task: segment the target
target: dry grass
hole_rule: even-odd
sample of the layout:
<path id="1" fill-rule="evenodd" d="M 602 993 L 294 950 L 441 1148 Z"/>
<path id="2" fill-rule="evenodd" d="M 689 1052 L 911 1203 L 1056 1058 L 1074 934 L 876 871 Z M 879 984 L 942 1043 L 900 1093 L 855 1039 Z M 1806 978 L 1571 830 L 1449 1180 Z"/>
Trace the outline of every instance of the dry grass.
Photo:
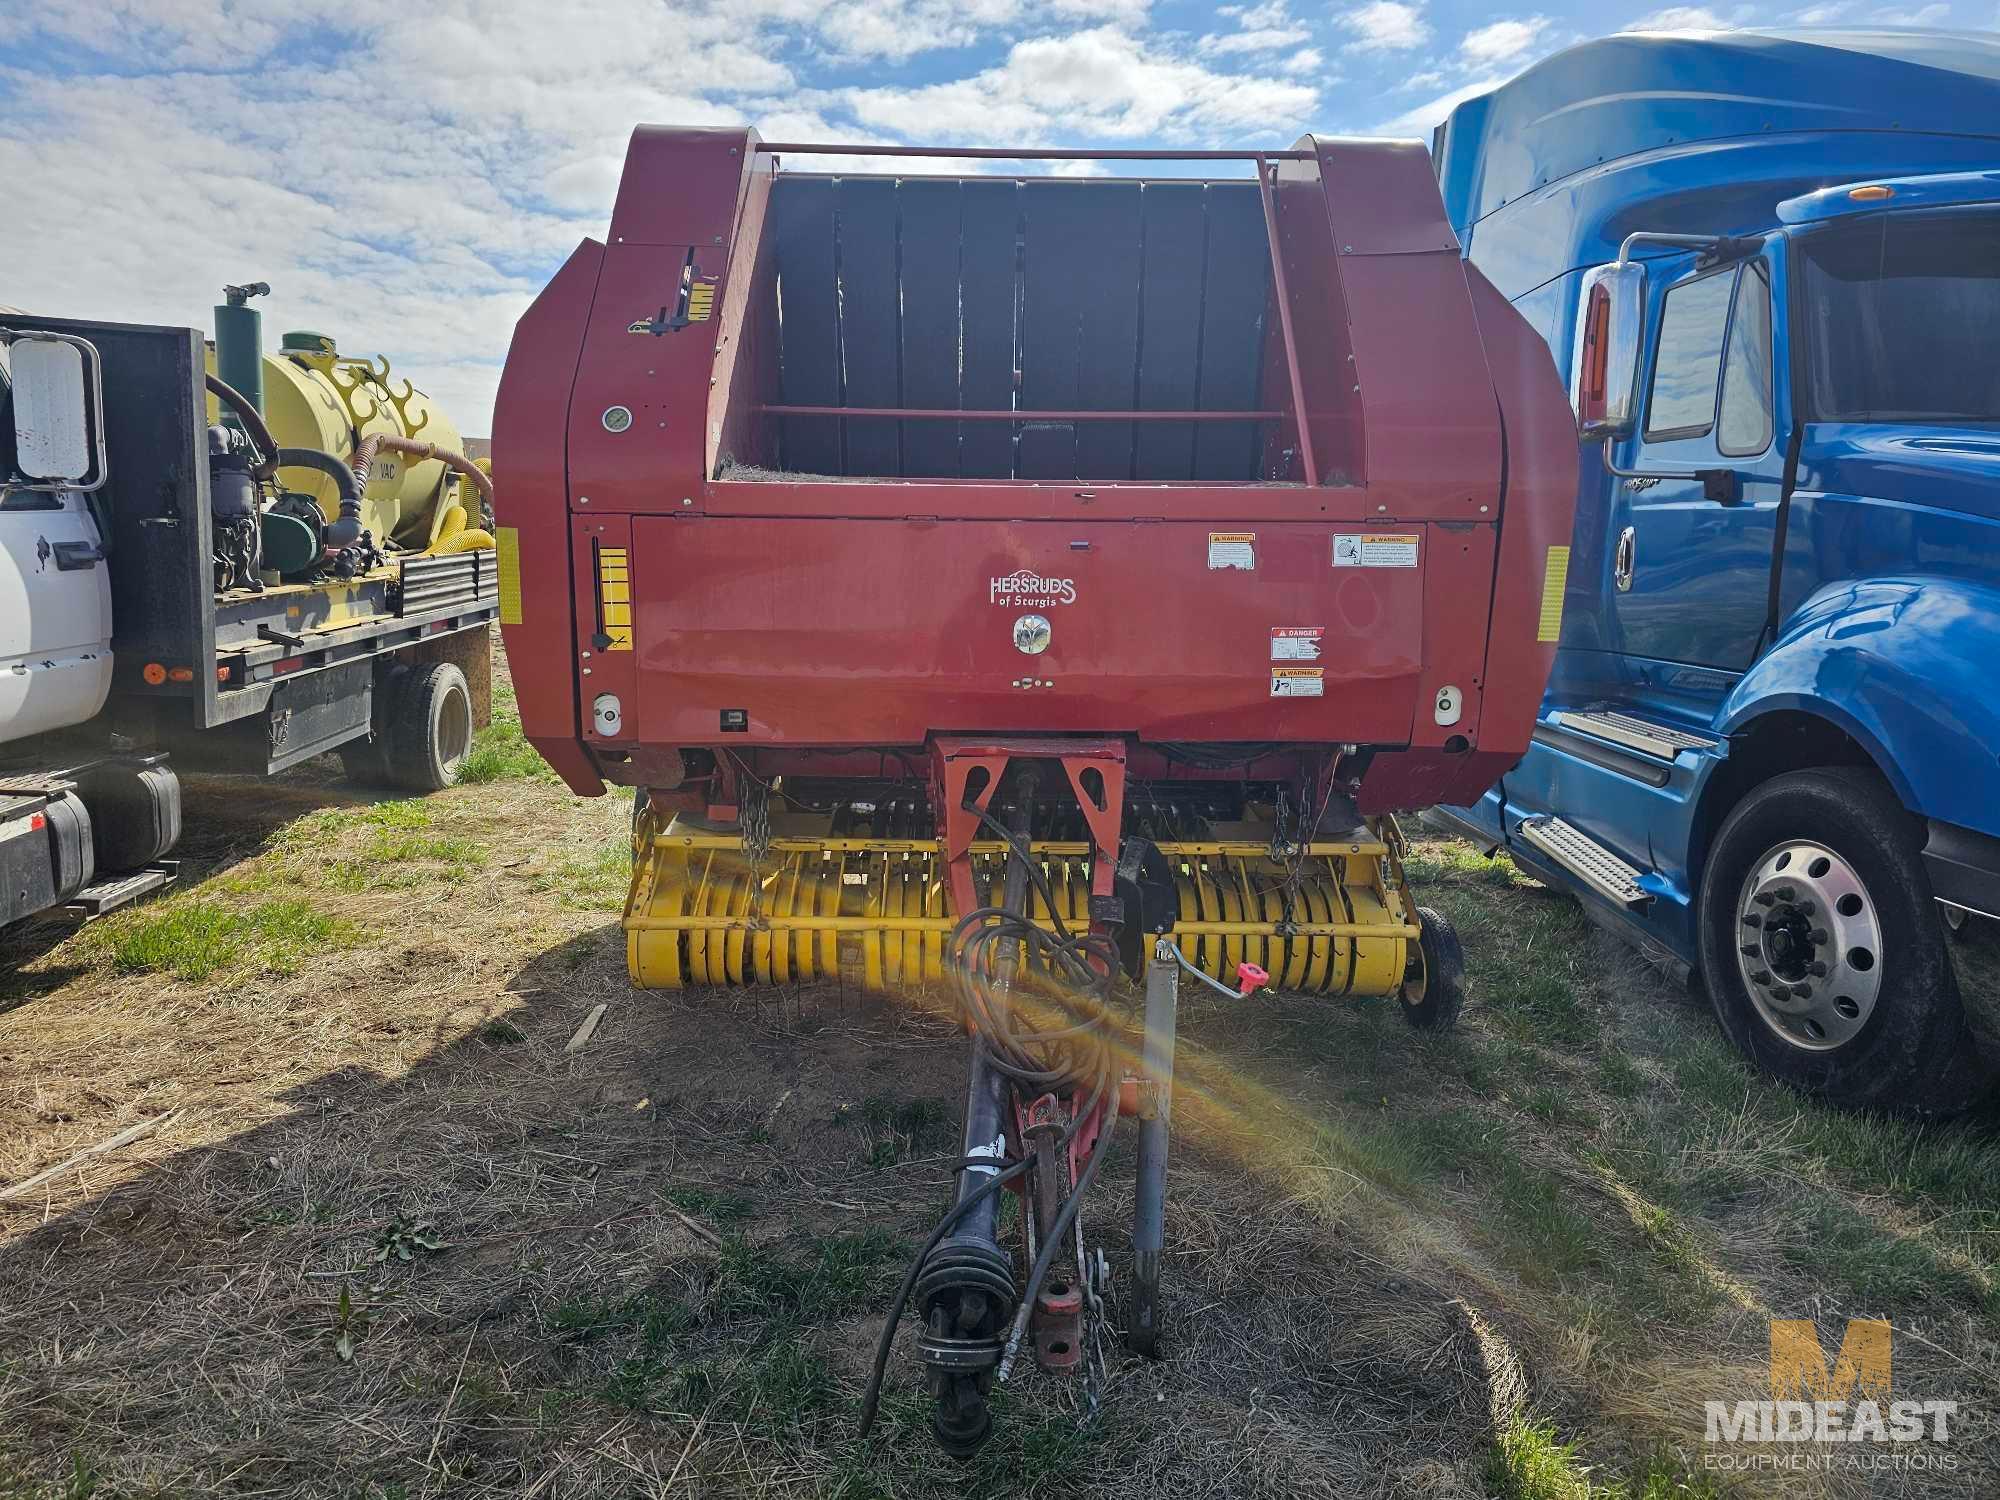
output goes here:
<path id="1" fill-rule="evenodd" d="M 1171 1358 L 1156 1366 L 1112 1354 L 1101 1420 L 1081 1431 L 1077 1388 L 1036 1378 L 1003 1395 L 1000 1434 L 966 1471 L 933 1456 L 912 1361 L 899 1354 L 878 1436 L 850 1437 L 879 1311 L 945 1197 L 963 1079 L 962 1047 L 933 1004 L 823 988 L 746 996 L 633 994 L 617 927 L 627 806 L 517 777 L 506 732 L 490 736 L 494 778 L 420 803 L 360 800 L 323 775 L 191 787 L 185 889 L 78 933 L 56 923 L 13 934 L 0 995 L 0 1181 L 17 1181 L 138 1120 L 176 1108 L 168 1127 L 0 1209 L 0 1495 L 1045 1495 L 1113 1485 L 1140 1496 L 1700 1496 L 1701 1401 L 1759 1394 L 1768 1316 L 1895 1317 L 1898 1394 L 1964 1401 L 1955 1473 L 1764 1477 L 1745 1493 L 1983 1495 L 1995 1470 L 1994 1245 L 2000 1154 L 1986 1125 L 1937 1130 L 1831 1116 L 1763 1086 L 1738 1068 L 1699 1009 L 1504 864 L 1429 844 L 1416 874 L 1458 923 L 1475 962 L 1473 1004 L 1457 1037 L 1419 1038 L 1384 1005 L 1188 1001 L 1170 1230 Z M 1117 1151 L 1092 1214 L 1120 1270 L 1130 1159 Z M 563 1046 L 598 1001 L 610 1013 L 580 1056 Z"/>

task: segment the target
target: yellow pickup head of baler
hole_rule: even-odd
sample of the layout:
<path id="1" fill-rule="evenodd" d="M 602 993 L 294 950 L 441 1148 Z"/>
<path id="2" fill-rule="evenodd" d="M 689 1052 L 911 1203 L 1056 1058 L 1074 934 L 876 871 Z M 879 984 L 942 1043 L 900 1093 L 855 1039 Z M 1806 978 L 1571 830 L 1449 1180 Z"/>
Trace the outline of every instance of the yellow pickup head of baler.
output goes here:
<path id="1" fill-rule="evenodd" d="M 741 835 L 656 822 L 642 813 L 635 837 L 634 872 L 624 916 L 630 977 L 641 988 L 778 984 L 844 979 L 871 990 L 902 990 L 942 979 L 945 952 L 954 926 L 940 844 L 934 839 L 788 836 L 778 831 L 754 858 Z M 1387 820 L 1339 839 L 1317 839 L 1276 850 L 1269 842 L 1237 839 L 1160 843 L 1177 898 L 1170 934 L 1187 958 L 1216 980 L 1233 984 L 1243 962 L 1264 969 L 1277 988 L 1311 994 L 1373 996 L 1394 994 L 1403 983 L 1418 930 L 1402 879 L 1398 837 Z M 1065 924 L 1077 932 L 1090 926 L 1090 846 L 1085 842 L 1031 841 L 1029 848 Z M 1007 851 L 998 840 L 973 845 L 974 883 L 997 906 Z M 1053 928 L 1049 904 L 1031 884 L 1027 912 L 1038 926 Z"/>

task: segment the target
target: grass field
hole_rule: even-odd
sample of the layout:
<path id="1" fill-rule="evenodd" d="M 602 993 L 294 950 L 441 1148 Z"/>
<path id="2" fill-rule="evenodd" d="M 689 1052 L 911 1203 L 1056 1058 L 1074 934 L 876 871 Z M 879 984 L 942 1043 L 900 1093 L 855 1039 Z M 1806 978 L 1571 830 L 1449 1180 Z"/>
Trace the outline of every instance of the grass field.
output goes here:
<path id="1" fill-rule="evenodd" d="M 371 800 L 312 770 L 269 784 L 190 782 L 184 880 L 171 895 L 79 930 L 56 921 L 10 933 L 0 993 L 0 1183 L 18 1182 L 140 1122 L 165 1121 L 0 1208 L 0 1496 L 839 1495 L 1300 1495 L 1662 1500 L 1725 1494 L 1985 1496 L 2000 1490 L 2000 1135 L 1991 1119 L 1926 1126 L 1828 1113 L 1746 1073 L 1699 1001 L 1592 928 L 1575 905 L 1458 843 L 1422 842 L 1411 876 L 1460 927 L 1472 970 L 1465 1023 L 1448 1039 L 1419 1037 L 1386 1003 L 1185 999 L 1168 1263 L 1171 1357 L 1152 1365 L 1111 1350 L 1101 1416 L 1085 1429 L 1078 1387 L 1030 1377 L 1000 1395 L 1001 1431 L 968 1469 L 935 1457 L 909 1351 L 898 1351 L 882 1426 L 866 1444 L 851 1435 L 880 1311 L 945 1200 L 963 1082 L 963 1048 L 937 1001 L 839 989 L 664 995 L 629 990 L 619 929 L 629 802 L 571 798 L 520 739 L 504 696 L 463 787 L 423 801 Z M 1817 1318 L 1829 1356 L 1856 1315 L 1893 1318 L 1896 1396 L 1959 1400 L 1947 1470 L 1717 1475 L 1703 1468 L 1702 1401 L 1766 1397 L 1769 1318 Z M 1119 1148 L 1090 1207 L 1122 1273 L 1131 1159 Z M 564 1046 L 599 1001 L 609 1012 L 586 1048 Z"/>

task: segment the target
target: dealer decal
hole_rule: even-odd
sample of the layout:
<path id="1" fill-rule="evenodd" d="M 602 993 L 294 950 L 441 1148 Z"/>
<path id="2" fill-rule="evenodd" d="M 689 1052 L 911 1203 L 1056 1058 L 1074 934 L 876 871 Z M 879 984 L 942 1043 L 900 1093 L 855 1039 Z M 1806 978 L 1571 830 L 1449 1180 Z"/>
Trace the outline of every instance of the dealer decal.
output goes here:
<path id="1" fill-rule="evenodd" d="M 1028 569 L 1023 569 L 1010 576 L 989 578 L 989 603 L 1009 608 L 1028 609 L 1075 603 L 1077 596 L 1075 582 L 1072 578 L 1046 577 Z"/>

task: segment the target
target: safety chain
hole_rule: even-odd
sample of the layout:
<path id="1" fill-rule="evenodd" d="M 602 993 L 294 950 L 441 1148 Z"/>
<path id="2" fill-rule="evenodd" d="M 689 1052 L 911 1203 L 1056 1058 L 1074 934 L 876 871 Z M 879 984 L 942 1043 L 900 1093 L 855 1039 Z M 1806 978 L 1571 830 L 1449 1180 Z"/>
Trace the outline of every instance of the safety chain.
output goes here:
<path id="1" fill-rule="evenodd" d="M 1106 1324 L 1104 1291 L 1109 1279 L 1109 1265 L 1102 1251 L 1098 1250 L 1085 1263 L 1082 1279 L 1085 1296 L 1084 1317 L 1089 1326 L 1090 1354 L 1087 1360 L 1084 1412 L 1079 1421 L 1079 1430 L 1086 1430 L 1095 1426 L 1101 1414 L 1103 1391 L 1108 1372 L 1108 1363 L 1104 1341 Z"/>
<path id="2" fill-rule="evenodd" d="M 771 837 L 768 808 L 769 802 L 769 785 L 745 774 L 739 781 L 739 811 L 743 849 L 755 873 L 769 852 Z"/>

